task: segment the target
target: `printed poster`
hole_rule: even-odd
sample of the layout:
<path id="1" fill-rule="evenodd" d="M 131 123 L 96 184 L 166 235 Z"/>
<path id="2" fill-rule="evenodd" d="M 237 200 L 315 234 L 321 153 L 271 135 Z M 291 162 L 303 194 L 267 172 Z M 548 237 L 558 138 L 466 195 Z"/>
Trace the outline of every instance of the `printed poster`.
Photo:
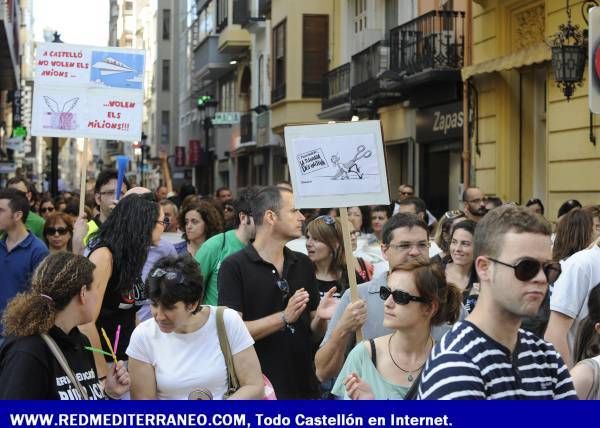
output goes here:
<path id="1" fill-rule="evenodd" d="M 128 141 L 136 141 L 140 140 L 143 105 L 143 81 L 145 58 L 144 51 L 118 48 L 104 48 L 54 43 L 41 43 L 37 45 L 32 113 L 32 135 L 55 137 L 82 137 Z"/>
<path id="2" fill-rule="evenodd" d="M 296 207 L 301 208 L 336 207 L 363 205 L 389 204 L 388 186 L 380 124 L 378 120 L 346 123 L 285 127 L 285 141 L 291 178 L 294 189 Z"/>

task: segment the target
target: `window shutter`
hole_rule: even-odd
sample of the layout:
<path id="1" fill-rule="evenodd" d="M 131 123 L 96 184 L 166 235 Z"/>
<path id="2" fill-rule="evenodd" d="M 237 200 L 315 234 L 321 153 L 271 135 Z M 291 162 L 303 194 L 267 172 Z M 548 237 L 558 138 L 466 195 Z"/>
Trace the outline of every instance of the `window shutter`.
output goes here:
<path id="1" fill-rule="evenodd" d="M 328 15 L 303 15 L 303 73 L 302 96 L 321 98 L 322 80 L 324 75 L 328 70 L 328 50 L 329 46 L 328 39 L 329 34 L 328 29 Z"/>

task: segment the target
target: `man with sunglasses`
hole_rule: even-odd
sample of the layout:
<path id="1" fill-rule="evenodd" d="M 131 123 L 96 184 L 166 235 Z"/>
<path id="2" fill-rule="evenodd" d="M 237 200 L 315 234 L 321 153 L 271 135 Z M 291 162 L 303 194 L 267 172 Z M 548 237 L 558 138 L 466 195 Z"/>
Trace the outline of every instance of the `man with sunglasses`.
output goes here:
<path id="1" fill-rule="evenodd" d="M 319 394 L 318 385 L 313 368 L 314 342 L 323 336 L 326 326 L 326 319 L 317 315 L 320 298 L 313 265 L 307 256 L 288 249 L 285 243 L 301 236 L 304 217 L 294 206 L 293 194 L 286 189 L 270 186 L 259 190 L 252 198 L 251 211 L 256 229 L 255 241 L 222 261 L 218 274 L 218 304 L 238 310 L 255 342 L 255 348 L 263 371 L 273 385 L 277 397 L 281 399 L 300 399 L 317 398 Z M 325 304 L 333 301 L 333 288 L 322 300 Z"/>
<path id="2" fill-rule="evenodd" d="M 315 364 L 318 378 L 323 382 L 336 377 L 344 364 L 345 357 L 355 344 L 355 333 L 360 327 L 366 340 L 390 334 L 391 330 L 383 327 L 384 311 L 384 302 L 380 297 L 380 289 L 388 285 L 388 271 L 377 276 L 372 281 L 358 285 L 359 300 L 351 303 L 349 289 L 344 292 L 329 323 L 325 336 L 315 357 Z M 427 226 L 425 222 L 414 214 L 400 213 L 392 216 L 383 228 L 381 249 L 384 257 L 388 262 L 390 271 L 399 266 L 413 259 L 422 258 L 429 261 L 429 239 Z M 434 339 L 438 339 L 448 330 L 450 326 L 435 326 L 432 332 Z M 461 320 L 465 314 L 464 310 Z"/>
<path id="3" fill-rule="evenodd" d="M 469 187 L 464 190 L 462 197 L 463 202 L 464 206 L 464 211 L 468 219 L 479 222 L 487 212 L 485 196 L 481 189 L 477 187 Z"/>
<path id="4" fill-rule="evenodd" d="M 548 289 L 548 283 L 556 280 L 561 271 L 559 263 L 551 261 L 550 225 L 542 217 L 529 212 L 523 207 L 504 205 L 489 212 L 478 224 L 474 238 L 475 264 L 480 281 L 480 292 L 477 304 L 467 319 L 459 323 L 437 343 L 423 370 L 419 390 L 420 399 L 575 399 L 576 395 L 567 368 L 560 356 L 551 344 L 520 328 L 522 318 L 536 315 Z"/>

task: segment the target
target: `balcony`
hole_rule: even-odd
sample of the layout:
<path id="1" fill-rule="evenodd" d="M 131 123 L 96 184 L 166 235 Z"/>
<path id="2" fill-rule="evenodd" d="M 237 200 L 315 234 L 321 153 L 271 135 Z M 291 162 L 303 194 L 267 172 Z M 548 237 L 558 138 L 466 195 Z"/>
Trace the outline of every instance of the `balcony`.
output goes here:
<path id="1" fill-rule="evenodd" d="M 192 82 L 196 83 L 202 81 L 213 81 L 221 77 L 232 69 L 230 62 L 236 56 L 219 52 L 219 35 L 208 35 L 201 41 L 194 45 L 192 77 Z"/>
<path id="2" fill-rule="evenodd" d="M 220 33 L 219 40 L 219 50 L 223 53 L 238 55 L 247 50 L 250 45 L 250 35 L 247 30 L 241 27 L 241 21 L 243 14 L 243 0 L 232 0 L 233 11 L 231 17 L 229 16 L 230 12 L 228 8 L 228 0 L 219 0 L 217 4 L 217 29 Z"/>
<path id="3" fill-rule="evenodd" d="M 412 84 L 435 81 L 461 81 L 460 70 L 463 65 L 465 24 L 464 12 L 454 11 L 431 11 L 390 31 L 390 69 L 405 77 L 405 84 Z"/>
<path id="4" fill-rule="evenodd" d="M 271 92 L 271 102 L 274 103 L 281 100 L 285 98 L 286 94 L 286 84 L 284 83 L 278 86 L 274 87 Z"/>
<path id="5" fill-rule="evenodd" d="M 322 111 L 318 115 L 320 119 L 348 119 L 351 114 L 350 92 L 351 64 L 347 63 L 328 72 L 323 78 L 322 97 Z"/>
<path id="6" fill-rule="evenodd" d="M 241 0 L 238 2 L 240 11 L 239 14 L 240 25 L 251 33 L 255 33 L 260 29 L 266 28 L 265 21 L 270 18 L 271 6 L 271 1 L 263 0 Z"/>
<path id="7" fill-rule="evenodd" d="M 252 118 L 252 112 L 248 112 L 245 114 L 241 115 L 240 120 L 240 142 L 245 143 L 253 141 Z"/>
<path id="8" fill-rule="evenodd" d="M 389 69 L 389 48 L 384 41 L 379 41 L 353 56 L 351 60 L 352 79 L 352 87 L 350 91 L 353 107 L 379 107 L 395 103 L 401 95 L 397 90 L 398 82 L 392 78 L 395 73 L 391 73 Z"/>
<path id="9" fill-rule="evenodd" d="M 7 90 L 14 90 L 18 88 L 20 79 L 19 54 L 19 32 L 20 10 L 18 4 L 11 0 L 0 0 L 0 88 Z"/>

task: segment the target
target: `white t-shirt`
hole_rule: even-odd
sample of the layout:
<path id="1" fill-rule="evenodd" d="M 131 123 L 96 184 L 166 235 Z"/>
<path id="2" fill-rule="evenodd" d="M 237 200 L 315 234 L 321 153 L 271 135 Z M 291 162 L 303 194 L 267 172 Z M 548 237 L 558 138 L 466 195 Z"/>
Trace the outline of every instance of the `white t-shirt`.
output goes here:
<path id="1" fill-rule="evenodd" d="M 126 352 L 128 356 L 152 365 L 155 371 L 158 399 L 188 399 L 189 392 L 198 388 L 207 388 L 212 394 L 214 399 L 222 399 L 227 387 L 227 377 L 226 366 L 218 338 L 216 322 L 216 307 L 208 306 L 210 310 L 209 320 L 198 330 L 188 334 L 162 333 L 154 319 L 148 319 L 137 326 L 133 332 Z M 254 341 L 238 313 L 231 309 L 224 309 L 224 321 L 232 354 L 235 355 L 253 345 Z"/>
<path id="2" fill-rule="evenodd" d="M 570 352 L 573 353 L 574 346 L 577 332 L 580 322 L 588 315 L 588 309 L 587 304 L 590 291 L 600 282 L 600 247 L 596 244 L 594 247 L 577 252 L 561 264 L 562 268 L 562 273 L 558 279 L 554 284 L 550 300 L 550 309 L 568 316 L 574 320 L 567 337 Z"/>

